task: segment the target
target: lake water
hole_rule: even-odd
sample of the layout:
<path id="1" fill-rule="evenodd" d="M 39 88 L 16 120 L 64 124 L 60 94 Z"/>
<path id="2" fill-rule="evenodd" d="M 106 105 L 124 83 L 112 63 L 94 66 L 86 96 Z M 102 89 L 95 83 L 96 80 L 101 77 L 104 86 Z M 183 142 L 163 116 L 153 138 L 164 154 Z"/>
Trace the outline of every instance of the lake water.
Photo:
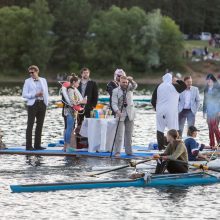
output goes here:
<path id="1" fill-rule="evenodd" d="M 16 184 L 36 183 L 61 181 L 90 180 L 94 179 L 86 175 L 93 166 L 103 166 L 124 164 L 127 163 L 123 161 L 104 159 L 80 158 L 43 157 L 9 156 L 3 154 L 0 158 L 0 196 L 1 200 L 0 205 L 1 215 L 0 219 L 92 219 L 116 219 L 198 219 L 219 219 L 220 209 L 220 185 L 200 186 L 185 188 L 165 188 L 161 189 L 147 188 L 125 188 L 103 189 L 68 191 L 63 191 L 40 193 L 32 193 L 14 194 L 10 192 L 9 185 Z M 11 86 L 0 86 L 0 127 L 4 134 L 4 141 L 10 146 L 22 145 L 25 141 L 25 134 L 27 115 L 24 103 L 20 96 L 21 90 L 21 85 L 14 84 Z M 44 145 L 62 138 L 63 130 L 63 120 L 60 109 L 54 107 L 53 103 L 61 98 L 58 95 L 58 87 L 52 86 L 50 89 L 51 98 L 45 121 L 42 140 Z M 138 105 L 137 112 L 137 117 L 135 121 L 134 144 L 143 145 L 147 145 L 150 141 L 155 140 L 155 114 L 153 110 L 146 110 L 142 107 Z M 200 111 L 197 116 L 196 125 L 201 131 L 199 137 L 204 143 L 208 143 L 208 136 L 207 125 Z M 100 176 L 96 179 L 114 179 L 127 177 L 131 172 L 131 170 L 125 170 Z M 139 92 L 140 94 L 147 93 L 148 85 L 146 89 Z"/>

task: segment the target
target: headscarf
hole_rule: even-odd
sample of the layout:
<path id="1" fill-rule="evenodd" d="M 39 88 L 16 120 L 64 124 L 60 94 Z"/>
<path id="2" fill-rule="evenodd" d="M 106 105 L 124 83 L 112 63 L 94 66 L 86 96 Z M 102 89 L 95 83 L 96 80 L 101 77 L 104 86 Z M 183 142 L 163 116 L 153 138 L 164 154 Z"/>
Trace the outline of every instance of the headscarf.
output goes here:
<path id="1" fill-rule="evenodd" d="M 114 80 L 116 80 L 117 75 L 124 76 L 126 76 L 126 74 L 123 69 L 116 69 L 114 73 Z"/>
<path id="2" fill-rule="evenodd" d="M 172 74 L 170 73 L 166 73 L 162 78 L 164 83 L 172 84 Z"/>

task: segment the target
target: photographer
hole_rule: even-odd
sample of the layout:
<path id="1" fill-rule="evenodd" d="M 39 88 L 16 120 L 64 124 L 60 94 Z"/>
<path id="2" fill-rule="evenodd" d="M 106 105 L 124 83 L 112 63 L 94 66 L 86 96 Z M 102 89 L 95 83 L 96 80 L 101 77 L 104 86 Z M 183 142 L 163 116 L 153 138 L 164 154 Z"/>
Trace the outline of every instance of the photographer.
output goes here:
<path id="1" fill-rule="evenodd" d="M 120 78 L 119 87 L 118 87 L 113 90 L 112 97 L 112 106 L 114 113 L 115 111 L 116 118 L 118 118 L 118 130 L 116 130 L 116 136 L 114 149 L 115 157 L 119 157 L 120 155 L 121 147 L 124 141 L 125 150 L 126 154 L 128 155 L 132 155 L 132 138 L 134 121 L 135 113 L 133 99 L 133 91 L 137 88 L 137 84 L 133 79 L 132 77 L 121 76 Z M 124 136 L 124 140 L 123 139 Z"/>

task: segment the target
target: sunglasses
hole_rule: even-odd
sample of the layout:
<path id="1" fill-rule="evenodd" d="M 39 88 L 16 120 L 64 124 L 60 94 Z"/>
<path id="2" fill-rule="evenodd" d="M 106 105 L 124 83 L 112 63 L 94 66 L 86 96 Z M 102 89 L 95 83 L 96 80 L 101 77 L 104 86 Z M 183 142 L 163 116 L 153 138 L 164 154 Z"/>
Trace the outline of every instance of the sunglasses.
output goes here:
<path id="1" fill-rule="evenodd" d="M 29 72 L 30 75 L 34 74 L 34 72 Z"/>

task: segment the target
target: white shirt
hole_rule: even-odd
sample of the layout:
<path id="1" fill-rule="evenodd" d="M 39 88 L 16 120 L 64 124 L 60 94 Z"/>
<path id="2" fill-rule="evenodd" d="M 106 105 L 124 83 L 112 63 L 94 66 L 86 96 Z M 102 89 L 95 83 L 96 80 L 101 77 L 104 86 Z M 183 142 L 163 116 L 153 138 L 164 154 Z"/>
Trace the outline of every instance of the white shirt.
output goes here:
<path id="1" fill-rule="evenodd" d="M 191 109 L 191 91 L 192 90 L 189 89 L 185 90 L 184 100 L 185 98 L 184 103 L 184 109 Z"/>

